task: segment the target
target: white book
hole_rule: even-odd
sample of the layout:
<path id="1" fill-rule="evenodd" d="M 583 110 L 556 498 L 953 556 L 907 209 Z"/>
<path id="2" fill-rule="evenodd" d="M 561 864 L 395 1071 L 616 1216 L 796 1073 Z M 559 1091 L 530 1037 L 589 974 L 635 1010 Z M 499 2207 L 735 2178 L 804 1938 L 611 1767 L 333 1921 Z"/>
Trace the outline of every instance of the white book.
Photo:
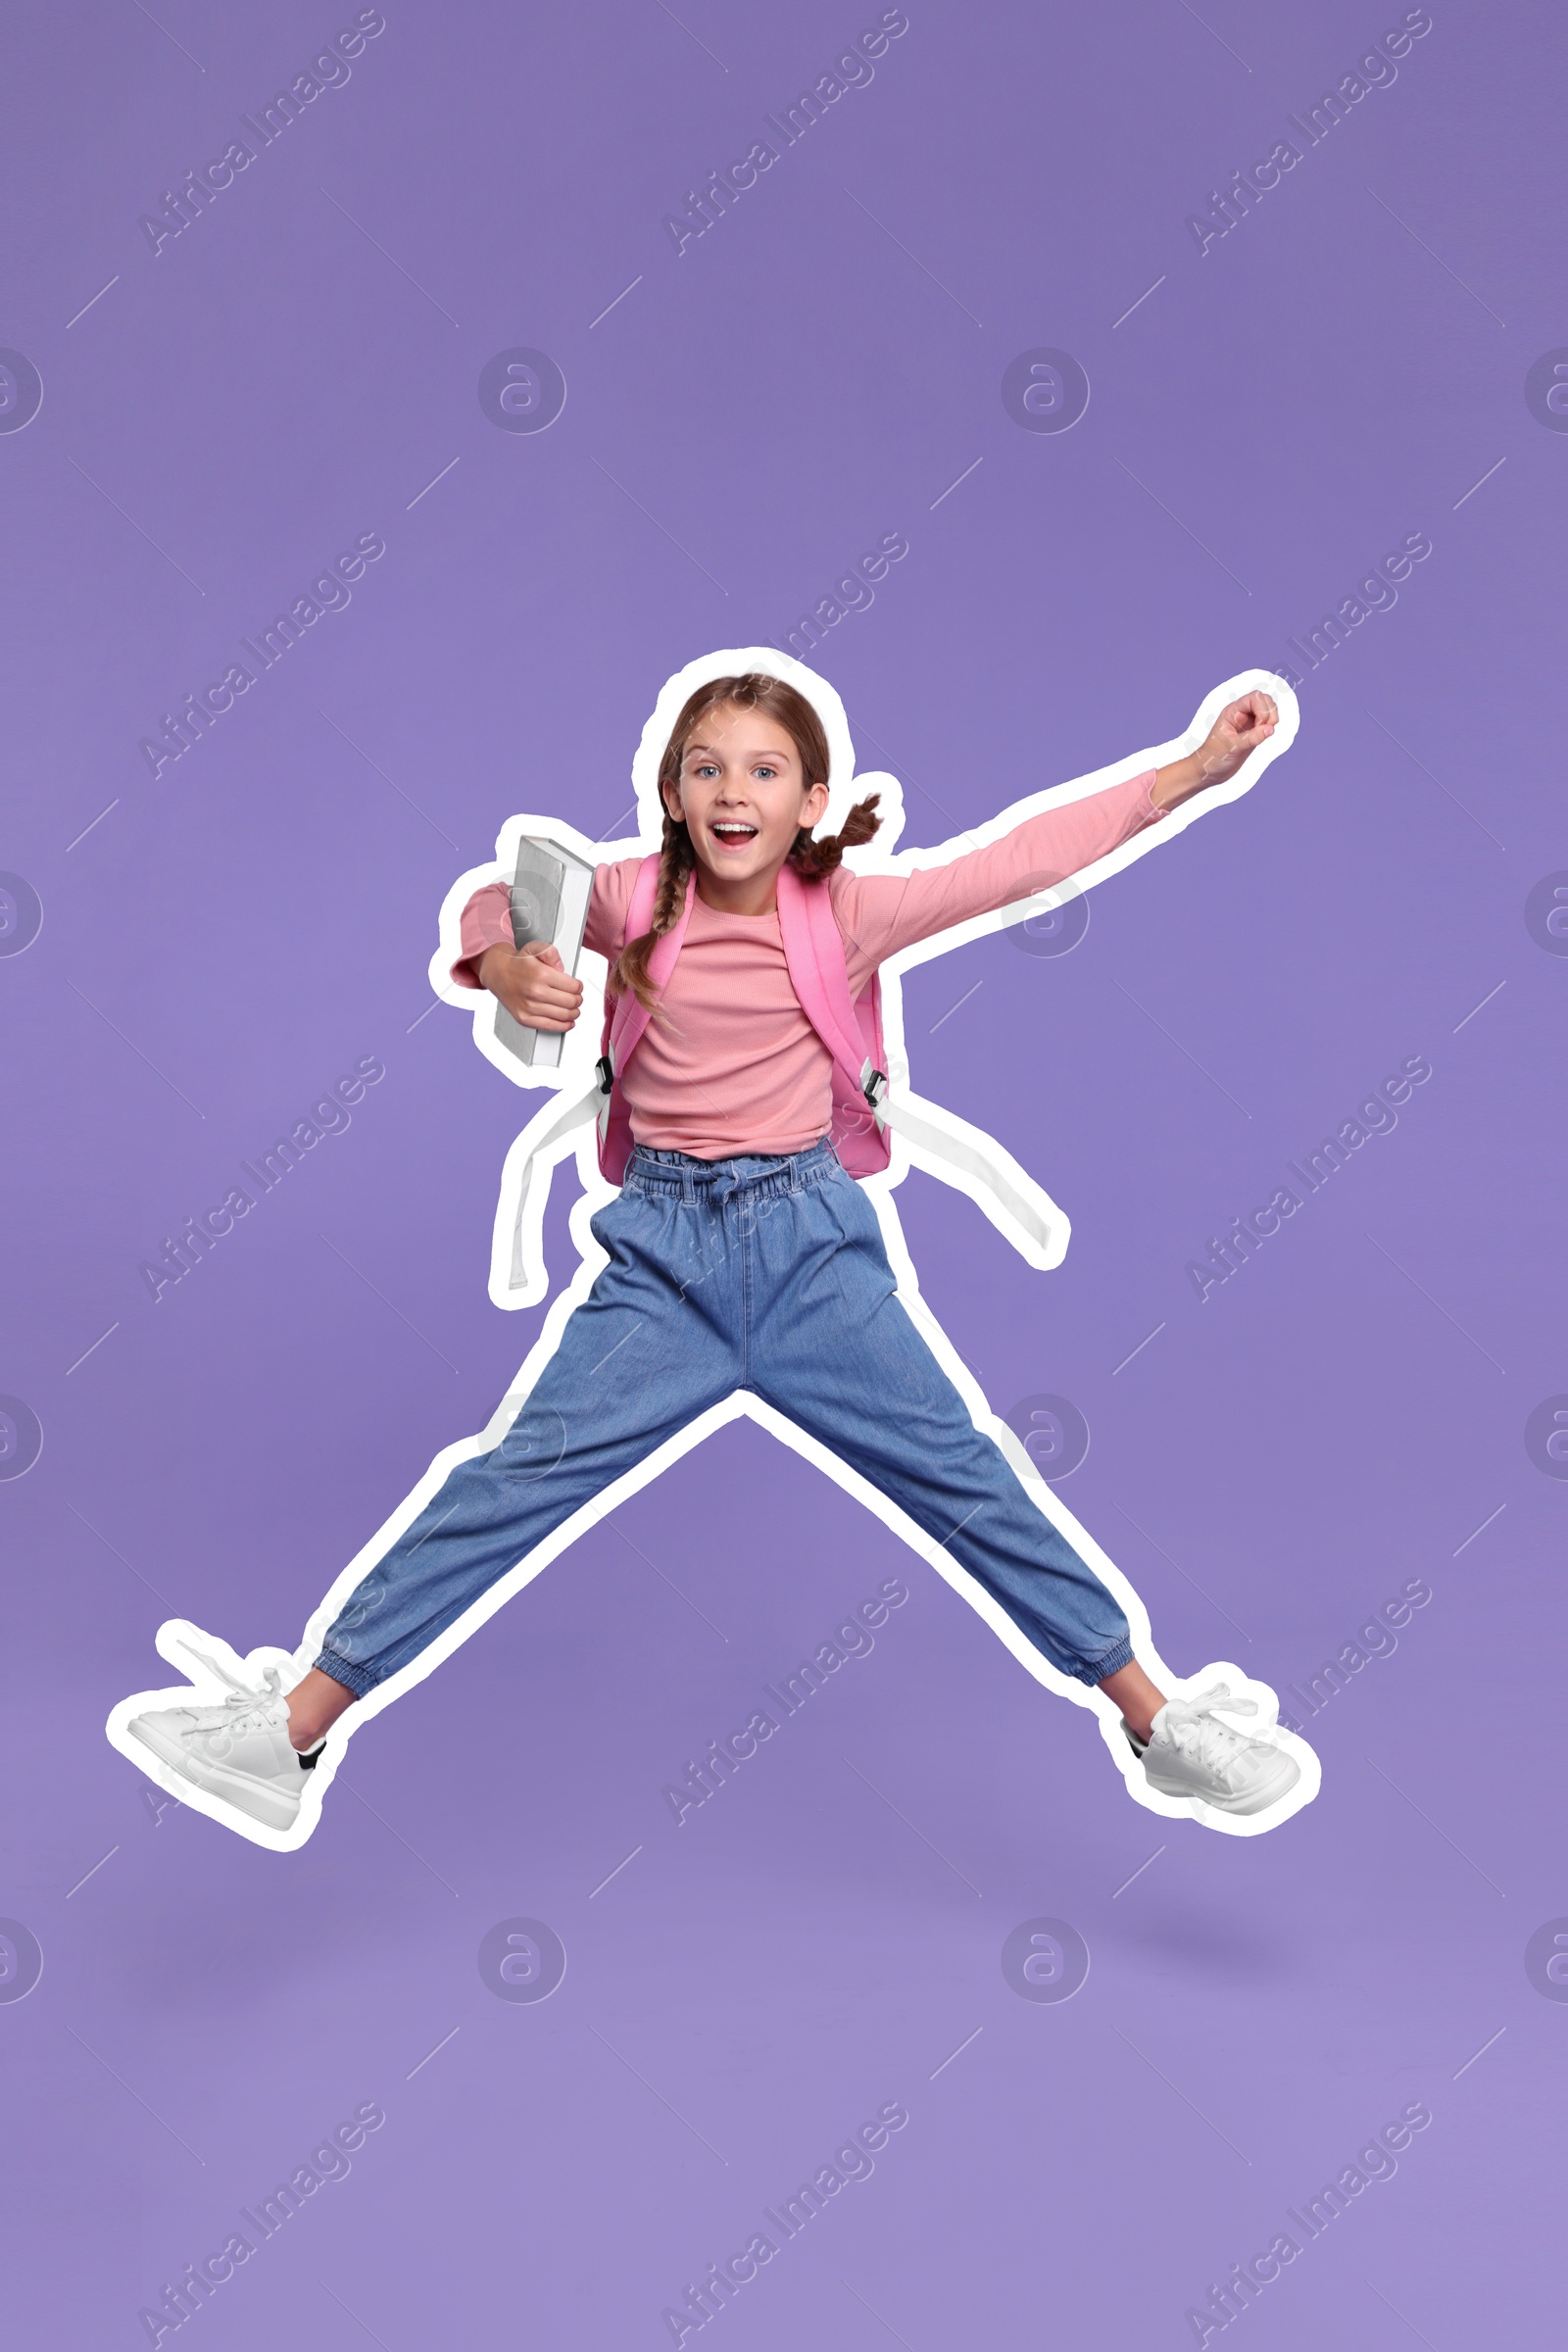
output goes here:
<path id="1" fill-rule="evenodd" d="M 511 891 L 511 910 L 514 947 L 542 940 L 556 946 L 565 972 L 574 976 L 581 948 L 595 868 L 559 843 L 526 836 L 520 842 L 516 868 Z M 530 1067 L 559 1067 L 566 1032 L 538 1030 L 521 1024 L 498 1002 L 496 1008 L 496 1038 Z"/>

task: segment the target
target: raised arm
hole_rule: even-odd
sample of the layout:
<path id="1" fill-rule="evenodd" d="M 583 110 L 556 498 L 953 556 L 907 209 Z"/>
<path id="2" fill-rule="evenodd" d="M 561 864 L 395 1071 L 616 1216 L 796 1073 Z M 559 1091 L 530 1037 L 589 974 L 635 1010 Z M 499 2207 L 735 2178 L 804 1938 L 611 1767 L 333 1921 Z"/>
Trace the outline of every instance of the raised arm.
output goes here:
<path id="1" fill-rule="evenodd" d="M 1274 730 L 1278 716 L 1271 698 L 1255 691 L 1222 710 L 1202 747 L 1175 761 L 1027 817 L 983 847 L 956 853 L 926 868 L 896 876 L 856 876 L 842 871 L 833 877 L 835 914 L 844 933 L 854 985 L 897 951 L 981 914 L 1023 902 L 1079 872 L 1207 786 L 1226 781 Z"/>
<path id="2" fill-rule="evenodd" d="M 1254 690 L 1222 710 L 1203 744 L 1180 760 L 1157 769 L 1152 800 L 1160 813 L 1174 808 L 1201 789 L 1227 781 L 1239 770 L 1251 752 L 1271 737 L 1277 725 L 1277 706 L 1270 695 Z"/>

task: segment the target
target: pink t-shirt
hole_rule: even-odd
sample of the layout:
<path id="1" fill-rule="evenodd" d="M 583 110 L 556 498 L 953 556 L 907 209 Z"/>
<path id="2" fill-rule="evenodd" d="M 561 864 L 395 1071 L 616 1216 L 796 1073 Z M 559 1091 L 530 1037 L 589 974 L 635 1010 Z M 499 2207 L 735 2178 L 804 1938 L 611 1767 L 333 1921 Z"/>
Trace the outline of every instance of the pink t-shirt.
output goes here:
<path id="1" fill-rule="evenodd" d="M 636 1142 L 704 1158 L 799 1152 L 828 1133 L 831 1113 L 831 1058 L 798 1001 L 789 977 L 778 915 L 742 916 L 713 909 L 697 895 L 672 978 L 624 1073 L 622 1089 Z M 1032 896 L 1091 864 L 1163 814 L 1150 800 L 1155 769 L 1029 818 L 993 843 L 931 869 L 893 876 L 858 876 L 842 867 L 829 878 L 833 908 L 844 942 L 851 994 L 858 997 L 879 964 L 900 950 L 973 917 Z M 590 899 L 584 944 L 613 962 L 623 944 L 625 919 L 641 860 L 632 858 L 598 866 Z M 463 957 L 451 967 L 460 985 L 478 987 L 471 963 L 490 946 L 513 943 L 508 884 L 497 881 L 472 894 L 462 915 Z"/>

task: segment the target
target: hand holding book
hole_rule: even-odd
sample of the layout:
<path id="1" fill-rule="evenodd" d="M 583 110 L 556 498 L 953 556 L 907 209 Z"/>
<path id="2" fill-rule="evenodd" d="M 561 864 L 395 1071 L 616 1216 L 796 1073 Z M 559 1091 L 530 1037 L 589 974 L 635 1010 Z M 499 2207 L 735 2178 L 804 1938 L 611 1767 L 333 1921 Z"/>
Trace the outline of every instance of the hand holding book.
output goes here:
<path id="1" fill-rule="evenodd" d="M 491 992 L 518 1024 L 528 1028 L 556 1032 L 568 1031 L 574 1024 L 582 1004 L 582 983 L 564 971 L 560 953 L 552 943 L 530 942 L 519 949 L 498 945 L 487 949 L 474 967 L 482 987 Z"/>
<path id="2" fill-rule="evenodd" d="M 582 942 L 595 868 L 560 843 L 525 835 L 521 840 L 510 898 L 514 945 L 489 948 L 476 967 L 480 983 L 497 998 L 496 1036 L 518 1058 L 533 1067 L 561 1067 L 564 1035 L 574 1026 L 584 998 L 581 983 L 573 976 Z"/>

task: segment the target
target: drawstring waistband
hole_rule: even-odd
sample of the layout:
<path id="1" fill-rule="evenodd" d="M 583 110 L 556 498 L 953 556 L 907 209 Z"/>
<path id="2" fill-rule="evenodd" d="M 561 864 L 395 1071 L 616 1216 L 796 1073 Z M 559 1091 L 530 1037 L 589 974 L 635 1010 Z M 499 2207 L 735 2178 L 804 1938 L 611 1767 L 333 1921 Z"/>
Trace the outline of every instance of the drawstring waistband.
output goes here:
<path id="1" fill-rule="evenodd" d="M 759 1199 L 800 1194 L 840 1170 L 841 1164 L 831 1143 L 825 1139 L 791 1154 L 742 1154 L 714 1160 L 702 1159 L 676 1151 L 635 1145 L 622 1189 L 715 1206 L 736 1198 Z"/>

